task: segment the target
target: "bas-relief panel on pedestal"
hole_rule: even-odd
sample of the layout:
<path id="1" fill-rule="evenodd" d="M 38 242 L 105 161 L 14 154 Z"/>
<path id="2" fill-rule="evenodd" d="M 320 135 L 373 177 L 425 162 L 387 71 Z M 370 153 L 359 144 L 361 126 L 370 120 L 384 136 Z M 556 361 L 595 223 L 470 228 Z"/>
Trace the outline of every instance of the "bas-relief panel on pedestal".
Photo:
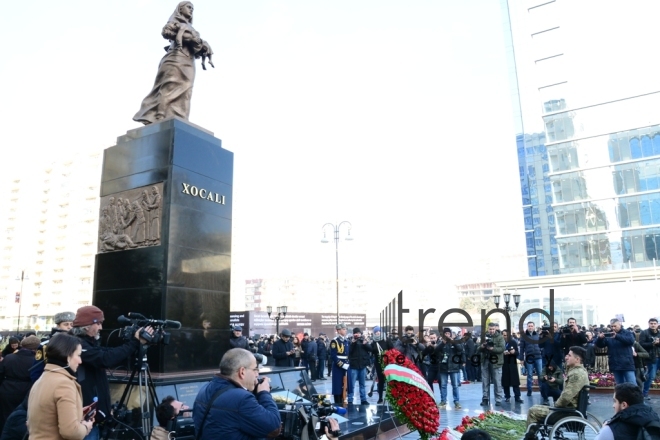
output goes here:
<path id="1" fill-rule="evenodd" d="M 132 249 L 143 247 L 156 246 L 161 244 L 162 204 L 163 182 L 108 195 L 101 198 L 101 204 L 99 222 L 99 243 L 98 252 L 100 253 Z"/>

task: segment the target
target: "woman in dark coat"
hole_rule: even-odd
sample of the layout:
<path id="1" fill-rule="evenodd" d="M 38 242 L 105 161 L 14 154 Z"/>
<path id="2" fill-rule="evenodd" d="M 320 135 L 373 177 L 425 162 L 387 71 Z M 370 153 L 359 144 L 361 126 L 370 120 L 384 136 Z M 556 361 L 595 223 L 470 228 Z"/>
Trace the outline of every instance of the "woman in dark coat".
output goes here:
<path id="1" fill-rule="evenodd" d="M 502 385 L 506 402 L 510 402 L 510 388 L 513 388 L 514 395 L 516 403 L 522 403 L 522 399 L 520 397 L 520 382 L 517 359 L 518 355 L 518 345 L 514 338 L 509 338 L 509 332 L 506 330 L 502 330 L 502 335 L 505 340 L 504 363 L 502 369 Z"/>
<path id="2" fill-rule="evenodd" d="M 30 377 L 29 368 L 35 363 L 35 352 L 40 344 L 40 339 L 35 336 L 28 336 L 21 341 L 20 349 L 15 353 L 8 355 L 0 364 L 0 407 L 0 433 L 6 420 L 16 407 L 23 401 L 30 390 L 32 383 Z"/>

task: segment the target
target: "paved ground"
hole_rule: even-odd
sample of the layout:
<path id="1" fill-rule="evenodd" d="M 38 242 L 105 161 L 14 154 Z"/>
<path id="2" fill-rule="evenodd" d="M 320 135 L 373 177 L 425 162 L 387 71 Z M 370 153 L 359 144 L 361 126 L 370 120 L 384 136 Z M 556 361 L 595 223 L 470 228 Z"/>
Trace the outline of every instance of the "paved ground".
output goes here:
<path id="1" fill-rule="evenodd" d="M 459 388 L 460 402 L 463 409 L 455 410 L 451 404 L 445 409 L 440 409 L 440 422 L 441 430 L 448 426 L 453 427 L 460 424 L 461 419 L 466 415 L 473 416 L 480 414 L 488 408 L 480 406 L 482 395 L 482 386 L 480 382 L 475 384 L 464 384 Z M 603 421 L 611 417 L 613 413 L 612 404 L 612 391 L 593 391 L 591 395 L 588 411 Z M 541 404 L 542 399 L 538 391 L 533 391 L 532 396 L 527 396 L 526 391 L 522 389 L 522 397 L 523 403 L 519 404 L 511 403 L 502 403 L 501 407 L 494 406 L 494 400 L 489 409 L 510 411 L 524 415 L 532 405 Z M 331 394 L 331 380 L 315 381 L 315 387 L 319 393 Z M 660 394 L 655 394 L 647 403 L 651 405 L 655 411 L 660 413 Z M 368 400 L 371 404 L 375 405 L 378 399 L 376 388 L 374 386 L 374 394 Z M 434 387 L 436 400 L 440 402 L 440 393 L 437 383 Z M 402 437 L 407 440 L 416 440 L 420 436 L 413 434 Z M 354 404 L 359 404 L 359 393 L 356 392 Z M 452 402 L 451 386 L 448 392 L 448 401 Z M 372 381 L 367 381 L 367 393 L 369 392 Z"/>

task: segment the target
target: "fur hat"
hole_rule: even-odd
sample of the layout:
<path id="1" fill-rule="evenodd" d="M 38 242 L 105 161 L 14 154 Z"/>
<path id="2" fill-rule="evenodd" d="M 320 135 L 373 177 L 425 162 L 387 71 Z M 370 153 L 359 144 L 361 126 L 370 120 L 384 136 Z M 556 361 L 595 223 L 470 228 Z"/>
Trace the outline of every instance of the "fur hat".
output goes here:
<path id="1" fill-rule="evenodd" d="M 343 323 L 338 323 L 339 324 L 336 324 L 335 328 L 337 329 L 335 330 L 345 329 L 347 328 L 345 324 Z"/>
<path id="2" fill-rule="evenodd" d="M 73 322 L 73 327 L 82 327 L 94 324 L 95 323 L 100 323 L 104 321 L 104 316 L 103 312 L 98 307 L 94 306 L 85 306 L 78 309 L 75 318 Z"/>
<path id="3" fill-rule="evenodd" d="M 41 344 L 39 338 L 33 335 L 27 337 L 22 340 L 20 344 L 22 348 L 28 349 L 31 350 L 36 350 L 39 346 Z"/>
<path id="4" fill-rule="evenodd" d="M 73 322 L 75 318 L 75 314 L 72 312 L 65 311 L 67 312 L 62 312 L 55 314 L 53 318 L 56 325 L 58 325 L 64 322 Z"/>

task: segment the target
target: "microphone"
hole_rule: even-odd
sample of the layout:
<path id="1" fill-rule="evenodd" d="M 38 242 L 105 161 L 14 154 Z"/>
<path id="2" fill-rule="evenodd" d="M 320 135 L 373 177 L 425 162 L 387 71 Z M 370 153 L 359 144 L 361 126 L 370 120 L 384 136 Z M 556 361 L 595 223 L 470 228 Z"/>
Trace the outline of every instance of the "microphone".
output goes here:
<path id="1" fill-rule="evenodd" d="M 121 325 L 132 325 L 133 322 L 128 318 L 127 319 L 124 315 L 120 315 L 117 319 L 117 322 Z"/>
<path id="2" fill-rule="evenodd" d="M 347 414 L 347 409 L 343 407 L 333 405 L 333 408 L 335 412 L 339 415 L 343 416 Z"/>
<path id="3" fill-rule="evenodd" d="M 179 329 L 181 328 L 181 324 L 179 321 L 169 320 L 165 320 L 164 323 L 164 327 L 175 329 Z"/>

